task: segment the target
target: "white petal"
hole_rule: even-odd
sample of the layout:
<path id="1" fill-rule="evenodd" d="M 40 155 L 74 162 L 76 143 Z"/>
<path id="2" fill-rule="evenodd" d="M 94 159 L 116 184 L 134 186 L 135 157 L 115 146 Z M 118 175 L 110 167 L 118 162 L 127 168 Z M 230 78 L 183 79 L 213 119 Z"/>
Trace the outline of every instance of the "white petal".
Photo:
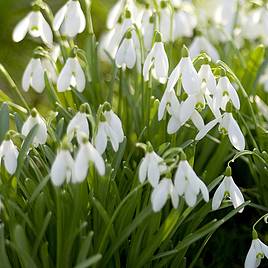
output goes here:
<path id="1" fill-rule="evenodd" d="M 216 126 L 216 125 L 219 121 L 218 119 L 214 119 L 204 126 L 204 128 L 199 131 L 195 138 L 195 140 L 200 140 L 205 137 L 210 130 Z"/>
<path id="2" fill-rule="evenodd" d="M 215 192 L 213 197 L 212 200 L 212 210 L 217 210 L 220 206 L 224 197 L 225 189 L 225 184 L 224 180 L 223 180 Z"/>
<path id="3" fill-rule="evenodd" d="M 45 87 L 44 68 L 43 70 L 42 64 L 40 59 L 34 59 L 34 61 L 32 67 L 32 86 L 34 90 L 38 93 L 42 93 Z"/>
<path id="4" fill-rule="evenodd" d="M 72 59 L 70 58 L 68 58 L 58 78 L 57 85 L 58 90 L 59 92 L 63 92 L 67 90 L 70 86 L 72 77 Z"/>
<path id="5" fill-rule="evenodd" d="M 100 154 L 103 154 L 107 146 L 107 138 L 104 128 L 105 128 L 104 123 L 100 123 L 98 127 L 98 129 L 95 139 L 95 143 L 94 143 L 96 148 Z"/>
<path id="6" fill-rule="evenodd" d="M 170 75 L 168 80 L 167 89 L 173 89 L 177 82 L 180 77 L 181 73 L 181 63 L 184 58 L 182 58 L 182 59 L 179 63 L 174 69 Z"/>
<path id="7" fill-rule="evenodd" d="M 52 182 L 55 186 L 59 186 L 63 184 L 65 179 L 67 178 L 67 175 L 68 169 L 72 169 L 73 161 L 72 156 L 71 158 L 70 152 L 65 150 L 60 150 L 62 151 L 59 151 L 52 165 L 51 172 L 51 178 Z"/>
<path id="8" fill-rule="evenodd" d="M 72 181 L 75 183 L 76 182 L 80 182 L 84 181 L 87 176 L 89 164 L 88 149 L 86 145 L 85 144 L 81 144 L 79 149 L 74 163 L 74 177 Z"/>
<path id="9" fill-rule="evenodd" d="M 37 116 L 39 126 L 38 131 L 35 138 L 36 141 L 41 144 L 45 144 L 47 139 L 48 134 L 47 133 L 47 128 L 45 123 L 43 119 L 38 115 Z"/>
<path id="10" fill-rule="evenodd" d="M 8 146 L 7 147 L 4 153 L 4 164 L 7 171 L 10 175 L 13 175 L 15 172 L 17 167 L 17 163 L 18 151 L 14 145 L 12 141 L 3 141 L 3 143 L 6 142 Z"/>
<path id="11" fill-rule="evenodd" d="M 172 204 L 174 208 L 177 208 L 179 203 L 179 196 L 171 180 L 170 179 L 169 193 L 171 198 Z"/>
<path id="12" fill-rule="evenodd" d="M 87 143 L 88 152 L 89 160 L 93 162 L 99 174 L 102 176 L 105 174 L 105 165 L 104 161 L 102 157 L 99 153 L 93 146 L 91 143 Z"/>
<path id="13" fill-rule="evenodd" d="M 173 134 L 177 132 L 182 125 L 179 119 L 174 116 L 171 116 L 171 117 L 168 123 L 167 129 L 167 133 L 169 134 Z"/>
<path id="14" fill-rule="evenodd" d="M 254 248 L 254 239 L 252 242 L 249 250 L 246 257 L 244 267 L 247 268 L 255 268 L 257 267 L 256 262 L 256 252 Z"/>
<path id="15" fill-rule="evenodd" d="M 78 60 L 76 58 L 75 61 L 75 75 L 77 90 L 82 93 L 85 88 L 86 82 L 85 75 L 81 66 Z"/>
<path id="16" fill-rule="evenodd" d="M 268 246 L 266 245 L 261 241 L 259 241 L 262 249 L 262 251 L 266 257 L 267 259 L 268 257 Z"/>
<path id="17" fill-rule="evenodd" d="M 152 50 L 147 56 L 144 63 L 143 68 L 143 73 L 144 81 L 148 81 L 149 79 L 149 73 L 153 63 L 153 60 L 152 62 L 154 54 L 153 53 L 154 50 L 152 48 Z"/>
<path id="18" fill-rule="evenodd" d="M 232 144 L 237 150 L 242 151 L 245 149 L 245 140 L 243 134 L 240 129 L 238 124 L 237 123 L 234 119 L 231 113 L 230 115 L 228 131 L 228 136 Z"/>
<path id="19" fill-rule="evenodd" d="M 151 156 L 150 159 L 148 163 L 148 179 L 150 183 L 153 187 L 156 187 L 158 184 L 160 176 L 160 172 L 159 169 L 158 164 Z"/>
<path id="20" fill-rule="evenodd" d="M 135 66 L 136 60 L 137 58 L 135 49 L 134 44 L 132 39 L 130 39 L 130 43 L 127 51 L 126 58 L 126 64 L 129 69 L 131 69 Z"/>
<path id="21" fill-rule="evenodd" d="M 184 194 L 186 186 L 186 182 L 187 184 L 185 177 L 186 179 L 186 168 L 184 164 L 184 161 L 180 161 L 178 167 L 176 171 L 175 176 L 174 182 L 176 190 L 181 197 Z"/>
<path id="22" fill-rule="evenodd" d="M 230 98 L 231 99 L 233 104 L 235 108 L 239 110 L 240 108 L 240 102 L 239 97 L 236 90 L 235 89 L 229 81 L 229 86 L 228 90 Z"/>
<path id="23" fill-rule="evenodd" d="M 107 22 L 107 27 L 108 29 L 112 29 L 114 27 L 118 20 L 123 10 L 123 1 L 119 0 L 112 8 L 109 13 L 108 15 Z"/>
<path id="24" fill-rule="evenodd" d="M 180 119 L 183 124 L 189 120 L 195 109 L 195 104 L 196 106 L 197 101 L 195 96 L 190 96 L 181 104 L 181 108 Z"/>
<path id="25" fill-rule="evenodd" d="M 19 41 L 23 40 L 27 33 L 29 27 L 30 17 L 31 13 L 28 14 L 28 15 L 17 24 L 13 32 L 13 33 L 12 37 L 14 42 L 21 42 Z"/>
<path id="26" fill-rule="evenodd" d="M 33 64 L 35 60 L 36 59 L 31 59 L 26 68 L 23 75 L 22 82 L 22 86 L 23 90 L 27 92 L 29 90 L 31 82 L 31 78 L 33 69 L 32 66 L 33 68 Z"/>
<path id="27" fill-rule="evenodd" d="M 157 212 L 161 210 L 165 204 L 168 198 L 169 186 L 168 180 L 166 179 L 164 179 L 160 181 L 160 183 L 154 189 L 151 196 L 151 199 L 153 211 Z"/>
<path id="28" fill-rule="evenodd" d="M 229 177 L 230 183 L 230 187 L 229 191 L 230 195 L 230 198 L 233 204 L 234 208 L 236 208 L 243 204 L 245 202 L 244 199 L 244 198 L 240 190 L 234 182 L 232 178 L 233 177 Z M 243 208 L 238 212 L 243 212 L 244 208 Z"/>
<path id="29" fill-rule="evenodd" d="M 197 195 L 192 191 L 191 187 L 188 186 L 186 189 L 184 197 L 185 197 L 185 200 L 188 206 L 190 207 L 194 207 L 194 206 L 196 203 L 197 199 Z"/>
<path id="30" fill-rule="evenodd" d="M 45 17 L 41 16 L 40 21 L 40 33 L 41 39 L 42 39 L 44 43 L 51 45 L 53 44 L 53 36 L 52 31 L 49 24 L 47 22 L 44 18 Z"/>
<path id="31" fill-rule="evenodd" d="M 54 18 L 53 24 L 53 28 L 56 32 L 57 31 L 59 30 L 61 25 L 63 22 L 67 9 L 67 5 L 64 5 L 63 7 L 59 9 Z"/>
<path id="32" fill-rule="evenodd" d="M 191 114 L 191 119 L 193 123 L 199 131 L 204 128 L 204 122 L 202 117 L 195 109 L 192 115 Z"/>
<path id="33" fill-rule="evenodd" d="M 142 184 L 145 180 L 147 175 L 148 165 L 148 155 L 147 155 L 142 159 L 139 169 L 139 179 Z"/>

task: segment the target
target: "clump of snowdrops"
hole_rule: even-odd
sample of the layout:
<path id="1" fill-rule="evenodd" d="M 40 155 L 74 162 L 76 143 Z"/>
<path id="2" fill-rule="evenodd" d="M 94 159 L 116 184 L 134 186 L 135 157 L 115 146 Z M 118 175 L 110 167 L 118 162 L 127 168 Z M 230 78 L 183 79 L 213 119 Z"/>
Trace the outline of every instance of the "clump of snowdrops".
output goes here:
<path id="1" fill-rule="evenodd" d="M 259 46 L 249 57 L 258 60 L 245 77 L 246 85 L 240 81 L 241 74 L 234 71 L 228 52 L 238 53 L 249 42 L 254 44 L 261 40 L 265 44 L 265 34 L 262 28 L 268 13 L 265 7 L 244 6 L 240 14 L 235 10 L 241 3 L 237 1 L 219 1 L 213 16 L 206 8 L 187 1 L 150 1 L 142 4 L 131 0 L 117 2 L 108 15 L 107 31 L 98 42 L 94 34 L 89 1 L 68 0 L 54 16 L 46 2 L 39 0 L 33 2 L 28 14 L 15 26 L 12 37 L 16 43 L 28 37 L 38 44 L 22 75 L 21 85 L 17 85 L 2 65 L 0 70 L 8 82 L 12 93 L 17 95 L 12 100 L 2 92 L 0 116 L 1 202 L 0 257 L 3 267 L 194 267 L 211 235 L 237 213 L 247 213 L 246 206 L 251 205 L 232 174 L 232 165 L 238 161 L 245 161 L 256 177 L 267 168 L 267 155 L 256 131 L 260 129 L 266 135 L 267 120 L 262 115 L 267 107 L 261 98 L 246 89 L 256 77 L 264 55 L 264 46 Z M 268 247 L 259 239 L 255 226 L 263 219 L 267 220 L 266 214 L 253 225 L 251 246 L 245 258 L 245 268 L 257 267 L 264 256 L 268 257 Z M 29 90 L 50 101 L 45 113 L 32 106 L 23 98 Z M 253 21 L 260 28 L 257 34 L 250 31 Z M 77 35 L 85 34 L 85 43 L 77 41 Z M 225 209 L 223 214 L 210 218 L 219 209 Z M 191 246 L 198 242 L 201 248 L 195 252 Z M 238 54 L 238 60 L 245 64 L 243 55 Z M 254 205 L 265 212 L 264 205 Z M 258 22 L 251 17 L 259 13 Z M 264 88 L 267 80 L 263 77 Z"/>

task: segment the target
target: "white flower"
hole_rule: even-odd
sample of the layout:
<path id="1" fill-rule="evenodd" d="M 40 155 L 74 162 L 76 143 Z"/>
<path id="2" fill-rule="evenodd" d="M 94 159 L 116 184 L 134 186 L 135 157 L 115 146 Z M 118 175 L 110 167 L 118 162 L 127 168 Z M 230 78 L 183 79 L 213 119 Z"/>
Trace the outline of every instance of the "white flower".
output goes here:
<path id="1" fill-rule="evenodd" d="M 48 134 L 47 133 L 47 128 L 44 119 L 39 115 L 35 109 L 33 109 L 30 116 L 27 119 L 24 123 L 22 127 L 21 133 L 26 137 L 34 126 L 37 125 L 39 125 L 36 135 L 33 140 L 33 144 L 36 148 L 39 144 L 45 144 L 47 139 Z"/>
<path id="2" fill-rule="evenodd" d="M 198 56 L 201 52 L 206 52 L 212 59 L 215 62 L 220 59 L 219 55 L 215 47 L 203 36 L 199 36 L 195 37 L 190 47 L 189 46 L 189 51 L 192 58 L 194 58 Z"/>
<path id="3" fill-rule="evenodd" d="M 253 239 L 249 250 L 246 257 L 244 267 L 247 268 L 256 268 L 260 265 L 261 261 L 264 257 L 268 258 L 268 246 L 263 243 L 260 239 L 256 238 L 257 239 Z"/>
<path id="4" fill-rule="evenodd" d="M 203 198 L 207 203 L 209 199 L 209 195 L 208 190 L 206 186 L 202 180 L 200 180 L 190 165 L 187 160 L 181 160 L 178 166 L 175 176 L 174 184 L 177 191 L 180 196 L 184 196 L 186 202 L 188 206 L 193 207 L 196 203 L 198 194 L 201 191 Z"/>
<path id="5" fill-rule="evenodd" d="M 161 121 L 167 108 L 168 112 L 172 113 L 171 110 L 176 111 L 178 111 L 180 104 L 176 96 L 175 92 L 173 88 L 169 89 L 167 88 L 164 93 L 160 102 L 158 110 L 158 120 Z"/>
<path id="6" fill-rule="evenodd" d="M 79 1 L 75 0 L 69 0 L 56 14 L 54 19 L 53 26 L 54 30 L 56 31 L 60 30 L 61 33 L 65 36 L 72 38 L 76 36 L 79 33 L 83 32 L 86 26 L 86 20 L 83 12 L 80 5 Z"/>
<path id="7" fill-rule="evenodd" d="M 22 80 L 22 86 L 23 90 L 27 92 L 31 86 L 36 92 L 41 93 L 42 93 L 45 87 L 45 80 L 44 76 L 45 72 L 40 59 L 38 58 L 32 58 L 28 64 L 24 72 Z"/>
<path id="8" fill-rule="evenodd" d="M 51 178 L 52 182 L 55 186 L 59 186 L 63 184 L 66 179 L 67 183 L 71 181 L 73 174 L 74 161 L 71 155 L 71 154 L 67 148 L 64 148 L 59 150 L 51 168 Z"/>
<path id="9" fill-rule="evenodd" d="M 82 182 L 87 176 L 90 161 L 91 162 L 93 162 L 99 174 L 102 176 L 105 174 L 105 164 L 103 158 L 90 142 L 85 138 L 80 146 L 75 160 L 74 167 L 74 176 L 72 181 L 75 183 L 76 182 Z"/>
<path id="10" fill-rule="evenodd" d="M 126 36 L 119 47 L 115 57 L 115 62 L 118 68 L 122 68 L 124 71 L 126 68 L 131 69 L 132 69 L 135 65 L 137 58 L 133 40 L 131 32 L 128 32 Z"/>
<path id="11" fill-rule="evenodd" d="M 172 204 L 174 208 L 177 208 L 178 206 L 179 201 L 179 197 L 177 192 L 175 188 L 171 179 L 167 179 L 165 178 L 160 181 L 160 182 L 154 189 L 151 196 L 151 200 L 153 211 L 156 212 L 160 211 L 166 203 L 169 196 L 171 197 Z"/>
<path id="12" fill-rule="evenodd" d="M 215 96 L 215 103 L 216 107 L 220 107 L 221 109 L 225 111 L 226 107 L 227 104 L 229 100 L 231 101 L 235 108 L 239 110 L 240 108 L 240 101 L 237 93 L 235 89 L 232 85 L 229 80 L 225 75 L 224 77 L 220 77 L 217 86 Z"/>
<path id="13" fill-rule="evenodd" d="M 111 110 L 110 111 L 106 111 L 104 112 L 100 122 L 99 123 L 96 136 L 94 142 L 95 145 L 100 154 L 103 154 L 107 146 L 107 143 L 109 139 L 110 141 L 114 151 L 117 152 L 119 148 L 119 144 L 124 141 L 124 135 L 121 121 L 119 117 Z"/>
<path id="14" fill-rule="evenodd" d="M 173 21 L 173 40 L 175 40 L 182 37 L 192 37 L 193 35 L 193 31 L 196 26 L 196 19 L 193 14 L 190 14 L 189 12 L 182 10 L 177 10 L 176 12 L 175 10 Z"/>
<path id="15" fill-rule="evenodd" d="M 116 2 L 116 3 L 111 9 L 109 13 L 107 18 L 107 22 L 106 24 L 108 29 L 110 29 L 114 28 L 114 27 L 118 21 L 123 12 L 124 7 L 125 3 L 125 1 L 124 0 L 120 0 Z"/>
<path id="16" fill-rule="evenodd" d="M 215 119 L 206 124 L 203 129 L 200 130 L 195 139 L 197 140 L 201 140 L 211 129 L 219 123 L 219 128 L 223 133 L 228 134 L 229 139 L 232 144 L 237 150 L 242 151 L 245 149 L 245 140 L 243 134 L 233 116 L 231 113 L 225 113 L 220 117 Z"/>
<path id="17" fill-rule="evenodd" d="M 152 13 L 151 9 L 147 8 L 144 12 L 142 17 L 141 24 L 141 29 L 144 40 L 144 46 L 146 50 L 147 51 L 151 50 L 152 44 L 154 33 L 154 17 L 152 14 Z"/>
<path id="18" fill-rule="evenodd" d="M 168 75 L 169 64 L 167 55 L 164 48 L 164 44 L 160 41 L 158 42 L 156 41 L 152 49 L 147 56 L 145 62 L 144 61 L 143 72 L 144 80 L 148 82 L 149 78 L 150 69 L 152 69 L 152 73 L 153 77 L 159 81 L 161 83 L 165 83 L 167 79 Z"/>
<path id="19" fill-rule="evenodd" d="M 80 144 L 82 140 L 82 135 L 88 137 L 89 137 L 89 125 L 87 119 L 87 114 L 83 112 L 78 112 L 71 120 L 68 125 L 67 130 L 67 136 L 69 140 L 72 140 L 75 134 L 76 136 L 77 134 L 77 139 Z"/>
<path id="20" fill-rule="evenodd" d="M 172 26 L 171 19 L 171 12 L 166 2 L 162 1 L 161 0 L 160 17 L 159 29 L 163 37 L 163 41 L 166 42 L 167 42 L 171 41 L 172 37 L 172 35 L 171 28 L 172 30 L 171 24 Z"/>
<path id="21" fill-rule="evenodd" d="M 13 175 L 15 173 L 17 166 L 17 158 L 19 153 L 18 152 L 17 147 L 13 144 L 12 140 L 8 139 L 3 141 L 0 147 L 0 166 L 1 164 L 2 159 L 3 159 L 5 167 L 7 171 L 10 175 Z"/>
<path id="22" fill-rule="evenodd" d="M 157 186 L 160 178 L 160 175 L 167 170 L 167 167 L 163 159 L 153 151 L 149 152 L 146 152 L 145 156 L 142 160 L 139 169 L 139 179 L 142 184 L 145 180 L 147 178 L 152 186 L 155 187 Z"/>
<path id="23" fill-rule="evenodd" d="M 244 203 L 244 198 L 240 190 L 235 183 L 232 177 L 230 176 L 225 176 L 223 180 L 215 192 L 215 193 L 212 200 L 212 208 L 213 210 L 217 210 L 220 206 L 223 199 L 228 196 L 230 199 L 235 209 L 236 208 L 240 206 L 240 205 Z M 239 212 L 241 213 L 243 211 L 243 207 Z"/>
<path id="24" fill-rule="evenodd" d="M 26 37 L 27 31 L 33 37 L 40 37 L 44 43 L 48 45 L 52 45 L 53 41 L 53 35 L 51 29 L 49 25 L 44 18 L 41 12 L 39 11 L 32 11 L 23 19 L 18 23 L 13 32 L 13 39 L 15 42 L 19 42 L 24 39 L 25 35 Z"/>
<path id="25" fill-rule="evenodd" d="M 188 95 L 191 95 L 198 92 L 201 86 L 200 81 L 198 74 L 193 65 L 192 61 L 190 57 L 186 55 L 183 55 L 183 56 L 178 64 L 174 69 L 169 77 L 167 87 L 169 89 L 174 88 L 176 84 L 181 77 L 182 81 L 182 85 L 185 91 Z M 186 49 L 186 54 L 188 54 L 187 49 L 188 48 L 184 48 L 185 51 Z"/>
<path id="26" fill-rule="evenodd" d="M 81 66 L 77 58 L 75 57 L 70 57 L 72 58 L 68 58 L 58 78 L 57 85 L 57 86 L 59 92 L 63 92 L 71 89 L 71 86 L 76 88 L 79 92 L 83 92 L 85 88 L 86 82 L 86 80 L 85 75 Z"/>
<path id="27" fill-rule="evenodd" d="M 211 69 L 209 65 L 207 64 L 203 64 L 205 65 L 202 65 L 198 73 L 199 84 L 200 88 L 199 88 L 194 92 L 192 94 L 188 93 L 188 98 L 181 104 L 180 121 L 184 123 L 188 121 L 194 113 L 199 116 L 195 113 L 195 109 L 204 109 L 206 104 L 206 100 L 208 102 L 210 101 L 209 97 L 210 95 L 215 93 L 216 89 L 216 81 Z"/>

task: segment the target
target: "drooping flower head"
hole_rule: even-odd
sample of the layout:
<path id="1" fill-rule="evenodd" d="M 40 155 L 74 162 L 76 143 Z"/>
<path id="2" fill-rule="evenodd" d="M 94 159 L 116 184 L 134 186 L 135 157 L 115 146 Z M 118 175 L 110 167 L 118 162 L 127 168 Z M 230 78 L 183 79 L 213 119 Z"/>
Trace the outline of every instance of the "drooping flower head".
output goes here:
<path id="1" fill-rule="evenodd" d="M 32 37 L 36 38 L 40 37 L 44 43 L 51 46 L 53 42 L 53 35 L 50 27 L 40 11 L 40 7 L 35 5 L 30 13 L 18 23 L 13 32 L 13 39 L 15 42 L 19 42 L 23 40 L 28 32 Z"/>
<path id="2" fill-rule="evenodd" d="M 212 209 L 215 210 L 219 208 L 221 204 L 223 199 L 228 198 L 229 198 L 235 209 L 244 203 L 244 198 L 240 190 L 235 183 L 231 175 L 231 168 L 228 166 L 226 170 L 226 175 L 221 183 L 215 192 L 215 193 L 212 200 Z M 243 212 L 243 208 L 238 212 Z"/>
<path id="3" fill-rule="evenodd" d="M 147 177 L 149 179 L 148 180 L 153 187 L 155 187 L 158 185 L 161 174 L 167 170 L 167 166 L 164 161 L 164 159 L 160 157 L 157 153 L 154 152 L 152 147 L 150 143 L 149 144 L 148 142 L 145 156 L 141 161 L 141 163 L 139 169 L 139 179 L 142 184 L 144 182 Z"/>
<path id="4" fill-rule="evenodd" d="M 70 0 L 56 13 L 53 24 L 53 29 L 56 31 L 60 30 L 61 34 L 68 37 L 72 38 L 76 36 L 78 34 L 83 32 L 86 26 L 86 20 L 80 4 L 78 0 Z"/>
<path id="5" fill-rule="evenodd" d="M 22 127 L 21 133 L 26 137 L 34 126 L 37 125 L 38 125 L 38 129 L 36 135 L 33 140 L 33 145 L 36 147 L 40 145 L 38 144 L 45 144 L 47 139 L 48 134 L 47 133 L 47 129 L 46 124 L 44 120 L 39 114 L 36 109 L 32 109 L 31 113 L 27 119 L 24 123 Z"/>
<path id="6" fill-rule="evenodd" d="M 17 168 L 17 158 L 19 153 L 16 146 L 14 144 L 10 138 L 10 136 L 11 135 L 7 134 L 5 139 L 0 146 L 0 166 L 2 161 L 3 160 L 5 168 L 10 175 L 13 175 L 15 172 Z"/>

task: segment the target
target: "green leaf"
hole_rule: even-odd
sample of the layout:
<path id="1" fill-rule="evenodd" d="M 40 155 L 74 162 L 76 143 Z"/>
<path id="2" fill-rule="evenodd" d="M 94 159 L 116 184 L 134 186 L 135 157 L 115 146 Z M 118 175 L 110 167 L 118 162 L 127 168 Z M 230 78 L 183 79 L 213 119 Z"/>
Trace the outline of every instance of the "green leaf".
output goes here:
<path id="1" fill-rule="evenodd" d="M 89 258 L 85 261 L 75 266 L 75 268 L 86 268 L 91 266 L 97 263 L 102 257 L 102 255 L 101 254 L 97 254 Z"/>
<path id="2" fill-rule="evenodd" d="M 25 159 L 29 151 L 30 146 L 31 146 L 36 135 L 39 127 L 39 126 L 37 123 L 31 130 L 25 139 L 20 150 L 18 157 L 18 162 L 17 169 L 15 175 L 17 177 L 19 177 L 21 171 L 24 164 Z"/>
<path id="3" fill-rule="evenodd" d="M 0 258 L 2 267 L 9 268 L 11 268 L 11 265 L 8 258 L 6 251 L 5 245 L 4 228 L 4 224 L 1 224 L 0 227 Z"/>
<path id="4" fill-rule="evenodd" d="M 1 107 L 0 114 L 0 125 L 1 123 L 0 132 L 0 143 L 4 140 L 5 136 L 9 129 L 9 108 L 7 103 L 3 103 Z"/>

